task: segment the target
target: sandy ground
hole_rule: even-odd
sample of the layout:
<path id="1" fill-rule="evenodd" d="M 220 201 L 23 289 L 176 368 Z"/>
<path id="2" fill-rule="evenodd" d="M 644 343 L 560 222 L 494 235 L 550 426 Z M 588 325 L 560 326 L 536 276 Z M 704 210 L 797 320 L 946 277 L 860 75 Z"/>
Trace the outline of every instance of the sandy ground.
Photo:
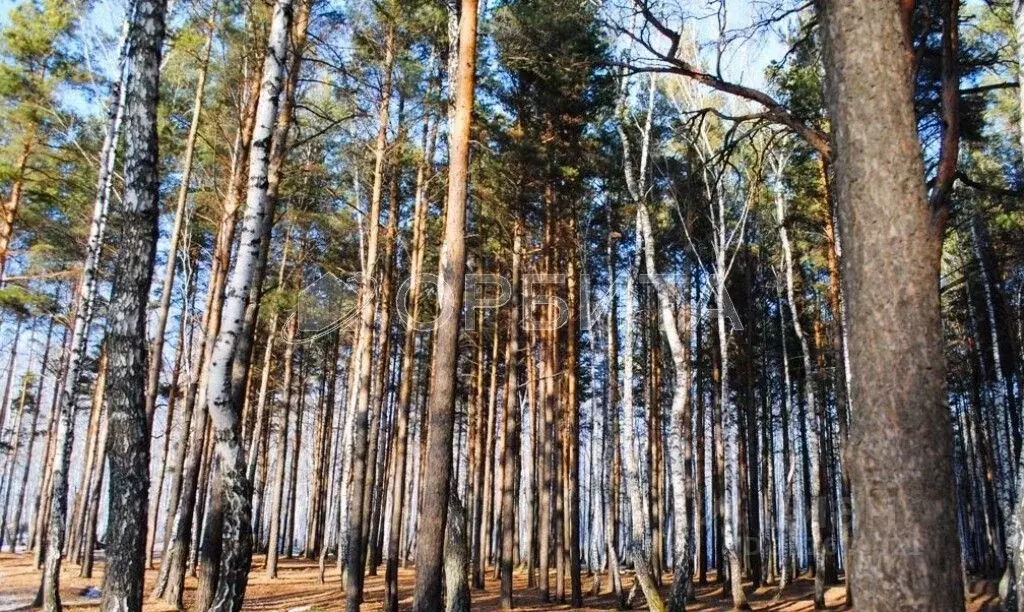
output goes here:
<path id="1" fill-rule="evenodd" d="M 268 580 L 263 571 L 263 559 L 260 555 L 254 561 L 244 606 L 246 610 L 281 610 L 310 611 L 343 609 L 344 596 L 340 589 L 339 576 L 334 567 L 330 567 L 324 584 L 319 583 L 316 562 L 303 559 L 284 559 L 279 566 L 279 579 Z M 31 556 L 2 553 L 0 557 L 0 610 L 27 610 L 39 583 L 39 572 L 33 566 Z M 803 576 L 779 598 L 774 587 L 763 587 L 749 594 L 752 609 L 776 612 L 801 612 L 813 610 L 811 595 L 813 580 Z M 79 567 L 65 563 L 61 580 L 61 594 L 64 605 L 70 609 L 98 608 L 98 590 L 102 584 L 103 563 L 97 562 L 93 578 L 78 578 Z M 526 574 L 516 573 L 516 607 L 521 610 L 568 610 L 569 605 L 540 602 L 539 590 L 526 587 Z M 687 610 L 729 610 L 731 606 L 720 585 L 711 584 L 697 587 L 698 599 Z M 988 582 L 972 582 L 970 612 L 980 612 L 997 609 L 994 587 Z M 367 576 L 363 610 L 371 611 L 380 610 L 383 591 L 383 567 L 376 576 Z M 498 610 L 498 581 L 489 579 L 485 590 L 472 592 L 473 610 Z M 403 608 L 410 607 L 415 572 L 410 568 L 400 570 L 400 603 Z M 605 592 L 598 597 L 587 595 L 584 610 L 616 610 L 614 598 Z M 830 609 L 846 609 L 843 587 L 832 587 L 827 593 L 827 604 Z M 173 609 L 158 602 L 148 602 L 143 609 L 154 612 Z M 186 606 L 190 601 L 197 581 L 191 577 L 187 580 Z M 156 577 L 156 570 L 149 570 L 146 577 L 148 594 Z M 627 587 L 632 583 L 632 577 L 626 574 L 624 581 Z M 590 579 L 584 577 L 585 590 L 590 586 Z M 665 592 L 671 578 L 665 575 Z"/>

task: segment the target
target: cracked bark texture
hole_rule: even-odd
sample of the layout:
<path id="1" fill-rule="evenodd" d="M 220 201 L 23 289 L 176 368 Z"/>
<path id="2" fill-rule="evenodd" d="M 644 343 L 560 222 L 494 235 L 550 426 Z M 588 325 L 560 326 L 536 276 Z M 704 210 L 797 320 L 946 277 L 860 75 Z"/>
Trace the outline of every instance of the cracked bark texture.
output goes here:
<path id="1" fill-rule="evenodd" d="M 159 199 L 157 129 L 160 61 L 164 31 L 165 0 L 140 0 L 134 6 L 127 39 L 124 124 L 125 138 L 124 190 L 121 234 L 116 259 L 111 301 L 108 313 L 108 352 L 106 397 L 108 418 L 106 447 L 109 460 L 109 524 L 117 527 L 106 532 L 106 576 L 100 608 L 107 611 L 138 610 L 142 604 L 149 479 L 149 436 L 145 397 L 147 362 L 146 316 L 158 231 Z"/>
<path id="2" fill-rule="evenodd" d="M 848 454 L 855 520 L 850 572 L 859 609 L 964 610 L 960 544 L 955 525 L 955 504 L 952 486 L 952 429 L 947 408 L 939 295 L 941 233 L 926 202 L 923 167 L 913 111 L 910 69 L 897 3 L 884 0 L 851 0 L 822 3 L 829 111 L 833 120 L 839 229 L 843 247 L 842 272 L 847 306 L 853 416 Z"/>

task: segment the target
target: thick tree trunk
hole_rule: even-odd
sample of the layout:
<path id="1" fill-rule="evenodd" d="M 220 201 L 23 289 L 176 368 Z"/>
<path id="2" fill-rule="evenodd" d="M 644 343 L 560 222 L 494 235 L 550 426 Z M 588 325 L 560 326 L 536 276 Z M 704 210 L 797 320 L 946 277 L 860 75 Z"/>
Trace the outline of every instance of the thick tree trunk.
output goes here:
<path id="1" fill-rule="evenodd" d="M 260 239 L 260 249 L 254 276 L 257 281 L 252 284 L 232 367 L 232 403 L 237 407 L 246 401 L 242 394 L 248 385 L 254 336 L 261 303 L 261 295 L 269 253 L 270 241 L 283 173 L 283 169 L 289 149 L 289 136 L 294 113 L 296 91 L 298 86 L 302 60 L 306 48 L 309 22 L 310 1 L 300 0 L 294 16 L 288 69 L 270 149 L 270 158 L 267 169 L 266 206 L 266 219 Z M 253 481 L 252 471 L 247 469 L 248 480 Z M 252 96 L 254 104 L 258 104 L 258 96 Z M 250 113 L 254 117 L 256 109 L 254 105 Z"/>
<path id="2" fill-rule="evenodd" d="M 427 408 L 427 468 L 422 491 L 425 514 L 421 519 L 416 556 L 417 571 L 414 605 L 416 612 L 434 612 L 441 609 L 442 592 L 441 585 L 443 541 L 445 530 L 451 471 L 451 451 L 458 355 L 458 340 L 461 323 L 465 269 L 465 225 L 469 172 L 469 146 L 475 88 L 477 0 L 462 0 L 459 33 L 458 69 L 452 81 L 455 92 L 455 107 L 450 131 L 447 211 L 438 269 L 438 301 L 440 317 L 435 326 L 431 374 L 432 384 Z"/>
<path id="3" fill-rule="evenodd" d="M 129 28 L 127 44 L 125 116 L 125 158 L 122 233 L 116 258 L 111 301 L 107 316 L 108 376 L 106 398 L 109 424 L 107 442 L 110 473 L 108 518 L 115 529 L 108 530 L 106 546 L 106 578 L 100 608 L 105 611 L 141 609 L 143 594 L 144 558 L 140 553 L 145 547 L 149 481 L 149 428 L 146 413 L 146 314 L 158 233 L 159 194 L 157 136 L 157 113 L 161 48 L 163 43 L 165 0 L 138 0 Z"/>
<path id="4" fill-rule="evenodd" d="M 449 612 L 468 612 L 471 608 L 471 597 L 469 585 L 469 550 L 467 528 L 467 519 L 465 508 L 456 492 L 452 489 L 450 496 L 444 551 L 444 567 L 446 596 L 444 611 Z"/>
<path id="5" fill-rule="evenodd" d="M 839 226 L 843 246 L 844 293 L 848 306 L 850 368 L 853 374 L 851 403 L 857 407 L 848 453 L 856 523 L 850 569 L 859 608 L 882 609 L 899 600 L 927 609 L 961 609 L 964 605 L 960 548 L 956 527 L 956 506 L 951 488 L 952 458 L 950 419 L 946 404 L 942 327 L 938 294 L 942 228 L 925 202 L 924 174 L 913 107 L 909 64 L 897 4 L 878 0 L 854 0 L 824 5 L 825 43 L 830 115 L 834 126 Z M 894 574 L 914 577 L 908 580 L 891 580 Z"/>
<path id="6" fill-rule="evenodd" d="M 224 509 L 219 579 L 211 610 L 238 610 L 242 604 L 251 563 L 252 547 L 251 514 L 251 483 L 247 475 L 246 459 L 241 445 L 240 406 L 235 405 L 231 384 L 232 365 L 243 326 L 244 315 L 253 284 L 261 282 L 255 275 L 260 252 L 260 240 L 266 224 L 271 222 L 267 214 L 267 175 L 280 95 L 283 87 L 288 35 L 292 17 L 293 0 L 278 0 L 274 7 L 249 153 L 248 186 L 236 259 L 226 286 L 221 325 L 211 356 L 207 393 L 215 443 L 214 450 L 219 463 L 219 486 L 215 493 Z"/>

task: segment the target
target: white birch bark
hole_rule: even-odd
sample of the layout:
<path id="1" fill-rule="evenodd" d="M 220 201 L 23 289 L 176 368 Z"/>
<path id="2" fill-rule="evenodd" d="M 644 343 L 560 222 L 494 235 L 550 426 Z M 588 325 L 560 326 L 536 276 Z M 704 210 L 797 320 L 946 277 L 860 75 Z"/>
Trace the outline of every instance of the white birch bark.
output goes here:
<path id="1" fill-rule="evenodd" d="M 814 596 L 816 607 L 824 608 L 824 573 L 821 569 L 826 553 L 823 532 L 824 507 L 827 503 L 822 488 L 820 434 L 816 393 L 816 369 L 814 360 L 811 355 L 809 343 L 800 320 L 795 291 L 794 265 L 791 245 L 786 224 L 786 205 L 782 187 L 782 176 L 786 163 L 785 159 L 776 159 L 777 184 L 774 197 L 776 221 L 779 225 L 779 233 L 783 254 L 783 265 L 786 284 L 786 292 L 795 333 L 800 341 L 804 373 L 804 382 L 806 409 L 807 450 L 810 464 L 811 511 L 811 527 L 816 567 Z"/>
<path id="2" fill-rule="evenodd" d="M 692 519 L 689 514 L 687 501 L 692 483 L 686 472 L 686 462 L 689 455 L 689 393 L 690 377 L 687 344 L 683 339 L 677 322 L 676 307 L 679 301 L 678 291 L 658 274 L 655 259 L 656 248 L 647 202 L 647 169 L 651 145 L 651 129 L 657 89 L 657 78 L 652 74 L 648 94 L 645 120 L 641 133 L 639 172 L 634 174 L 630 142 L 625 132 L 625 121 L 619 120 L 618 129 L 623 148 L 624 168 L 627 187 L 637 207 L 637 225 L 638 249 L 642 249 L 647 274 L 655 288 L 662 330 L 669 345 L 673 367 L 674 382 L 671 412 L 672 432 L 670 442 L 674 457 L 671 473 L 673 493 L 673 530 L 675 578 L 670 604 L 673 610 L 684 610 L 692 576 L 692 542 L 689 536 Z M 620 95 L 620 108 L 626 95 Z"/>
<path id="3" fill-rule="evenodd" d="M 125 67 L 127 28 L 126 22 L 122 31 L 119 55 L 119 76 L 111 93 L 108 111 L 108 127 L 101 150 L 96 192 L 76 311 L 69 343 L 65 371 L 66 380 L 61 394 L 54 448 L 54 460 L 50 477 L 50 517 L 45 543 L 45 561 L 41 589 L 36 601 L 49 611 L 60 609 L 59 580 L 61 557 L 65 536 L 65 521 L 67 506 L 68 474 L 74 435 L 73 426 L 76 388 L 82 373 L 82 362 L 86 351 L 89 328 L 91 324 L 98 282 L 98 267 L 103 244 L 114 171 L 117 144 L 120 134 L 125 98 Z"/>
<path id="4" fill-rule="evenodd" d="M 251 288 L 260 251 L 260 239 L 266 222 L 268 172 L 271 144 L 284 77 L 288 33 L 292 16 L 292 0 L 278 0 L 274 7 L 249 156 L 248 184 L 244 214 L 236 257 L 226 288 L 221 316 L 221 326 L 212 352 L 207 386 L 208 408 L 215 438 L 215 453 L 220 462 L 224 514 L 223 539 L 220 577 L 211 610 L 238 610 L 241 606 L 251 562 L 251 484 L 247 474 L 246 458 L 241 445 L 238 408 L 232 405 L 231 383 L 232 361 L 238 341 Z"/>
<path id="5" fill-rule="evenodd" d="M 650 556 L 645 529 L 645 521 L 639 519 L 647 514 L 641 488 L 640 463 L 636 442 L 636 420 L 633 385 L 634 369 L 634 342 L 635 314 L 634 293 L 640 255 L 638 250 L 627 279 L 625 316 L 623 392 L 624 420 L 622 428 L 622 445 L 623 471 L 631 516 L 631 550 L 636 576 L 647 602 L 649 609 L 661 612 L 665 611 L 665 605 L 658 591 L 651 572 Z M 639 238 L 641 224 L 639 211 L 637 217 L 637 233 Z"/>

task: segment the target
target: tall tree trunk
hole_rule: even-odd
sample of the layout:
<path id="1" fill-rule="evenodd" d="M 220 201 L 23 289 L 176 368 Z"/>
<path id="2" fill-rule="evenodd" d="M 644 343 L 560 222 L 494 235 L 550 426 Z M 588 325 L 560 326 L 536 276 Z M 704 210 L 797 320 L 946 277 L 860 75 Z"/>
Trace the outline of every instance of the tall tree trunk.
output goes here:
<path id="1" fill-rule="evenodd" d="M 60 414 L 59 403 L 62 398 L 62 390 L 65 383 L 71 336 L 69 326 L 65 326 L 62 336 L 62 356 L 54 380 L 50 410 L 49 422 L 46 435 L 46 443 L 40 481 L 40 485 L 37 489 L 31 515 L 33 516 L 28 536 L 28 546 L 33 549 L 34 564 L 37 569 L 42 568 L 46 546 L 46 537 L 45 530 L 48 523 L 49 495 L 52 491 L 52 481 L 56 444 L 56 434 Z"/>
<path id="2" fill-rule="evenodd" d="M 516 487 L 521 465 L 521 428 L 520 423 L 521 407 L 518 398 L 522 366 L 520 351 L 521 330 L 520 326 L 522 289 L 521 282 L 523 227 L 521 212 L 517 206 L 515 213 L 513 234 L 511 291 L 512 307 L 509 317 L 507 369 L 503 413 L 504 436 L 503 471 L 500 514 L 501 518 L 500 599 L 502 610 L 513 609 L 513 572 L 517 525 L 516 516 Z"/>
<path id="3" fill-rule="evenodd" d="M 257 398 L 255 422 L 251 436 L 247 459 L 247 476 L 251 482 L 255 482 L 256 471 L 261 452 L 262 441 L 268 435 L 266 423 L 268 419 L 267 410 L 270 382 L 274 369 L 274 362 L 273 358 L 279 330 L 280 318 L 280 313 L 275 311 L 271 316 L 266 337 L 261 375 Z M 277 278 L 277 287 L 284 288 L 286 270 L 289 262 L 289 258 L 291 231 L 285 231 L 285 242 L 282 252 Z M 286 348 L 290 347 L 294 340 L 294 325 L 289 324 Z M 285 364 L 291 363 L 289 359 L 284 359 Z"/>
<path id="4" fill-rule="evenodd" d="M 703 317 L 697 317 L 695 339 L 695 343 L 696 409 L 694 439 L 696 450 L 694 471 L 696 475 L 693 524 L 694 532 L 694 545 L 696 553 L 696 571 L 698 583 L 702 585 L 707 583 L 707 519 L 706 504 L 707 497 L 706 480 L 706 430 L 705 376 L 701 376 L 699 370 L 705 351 L 705 339 Z M 700 281 L 699 272 L 695 271 L 691 282 L 696 283 Z"/>
<path id="5" fill-rule="evenodd" d="M 662 330 L 668 342 L 674 371 L 674 381 L 671 413 L 673 462 L 671 468 L 673 499 L 673 536 L 674 548 L 673 559 L 674 575 L 670 606 L 673 610 L 684 611 L 689 594 L 693 573 L 693 547 L 690 537 L 692 519 L 689 509 L 689 500 L 692 494 L 692 481 L 688 473 L 691 456 L 691 438 L 689 338 L 686 325 L 681 331 L 677 315 L 677 308 L 681 308 L 683 317 L 688 306 L 686 299 L 681 301 L 675 290 L 658 274 L 655 262 L 656 248 L 647 205 L 642 202 L 638 210 L 646 270 L 654 285 L 658 301 Z"/>
<path id="6" fill-rule="evenodd" d="M 402 146 L 406 134 L 403 124 L 404 98 L 399 95 L 397 116 L 398 132 L 390 152 L 394 160 L 390 165 L 388 220 L 384 236 L 383 268 L 381 276 L 379 294 L 379 334 L 375 337 L 377 361 L 376 375 L 371 384 L 370 407 L 372 411 L 364 499 L 364 537 L 367 549 L 366 565 L 369 575 L 376 575 L 381 556 L 379 544 L 379 521 L 382 503 L 374 503 L 377 492 L 386 492 L 386 487 L 378 484 L 378 465 L 381 459 L 380 444 L 387 398 L 386 385 L 391 365 L 391 327 L 392 319 L 398 218 L 401 210 L 399 187 L 400 182 Z M 380 479 L 384 481 L 385 473 L 380 469 Z M 378 501 L 383 502 L 387 495 L 380 495 Z"/>
<path id="7" fill-rule="evenodd" d="M 41 586 L 34 604 L 41 605 L 49 612 L 60 610 L 59 581 L 61 557 L 65 536 L 65 520 L 67 509 L 68 474 L 74 435 L 74 409 L 92 317 L 98 282 L 98 271 L 105 230 L 116 155 L 116 148 L 126 104 L 128 66 L 127 65 L 128 45 L 127 41 L 129 25 L 122 41 L 119 57 L 119 77 L 110 95 L 107 129 L 100 155 L 100 163 L 86 254 L 71 332 L 66 349 L 63 386 L 53 421 L 51 462 L 45 510 L 46 519 L 37 529 L 40 539 L 39 552 L 45 551 L 45 564 Z M 44 546 L 42 533 L 44 524 L 46 532 Z M 160 13 L 162 22 L 162 9 L 156 9 Z"/>
<path id="8" fill-rule="evenodd" d="M 844 293 L 848 302 L 852 404 L 858 407 L 848 451 L 856 522 L 850 570 L 859 607 L 876 610 L 904 600 L 927 609 L 959 609 L 964 607 L 960 546 L 956 528 L 956 507 L 951 488 L 952 462 L 950 419 L 946 404 L 943 341 L 938 284 L 943 227 L 926 204 L 922 165 L 912 99 L 910 68 L 897 4 L 878 0 L 855 0 L 823 6 L 829 108 L 835 130 L 839 224 L 844 250 Z M 894 571 L 914 579 L 893 581 Z"/>
<path id="9" fill-rule="evenodd" d="M 500 327 L 496 318 L 493 322 L 490 362 L 490 366 L 486 418 L 483 413 L 481 400 L 481 435 L 479 441 L 479 462 L 475 469 L 480 471 L 478 479 L 479 484 L 476 488 L 480 500 L 474 499 L 474 508 L 479 505 L 479 515 L 474 511 L 474 516 L 479 519 L 476 544 L 473 554 L 475 558 L 474 569 L 474 587 L 484 588 L 484 576 L 489 557 L 491 537 L 491 519 L 493 503 L 494 479 L 494 457 L 496 406 L 496 392 L 500 337 Z M 483 399 L 481 375 L 481 389 L 480 398 Z"/>
<path id="10" fill-rule="evenodd" d="M 207 22 L 208 32 L 202 52 L 195 90 L 190 126 L 183 153 L 180 183 L 176 201 L 175 214 L 168 245 L 167 260 L 165 266 L 156 326 L 149 351 L 149 362 L 146 386 L 146 412 L 151 428 L 155 410 L 162 366 L 164 341 L 175 277 L 177 255 L 190 187 L 195 148 L 203 105 L 207 73 L 215 31 L 216 3 Z"/>
<path id="11" fill-rule="evenodd" d="M 569 219 L 565 222 L 567 258 L 567 303 L 569 311 L 566 329 L 567 337 L 566 346 L 566 400 L 567 406 L 564 427 L 566 450 L 565 480 L 566 484 L 565 500 L 567 516 L 565 529 L 570 587 L 570 605 L 575 608 L 583 606 L 583 594 L 581 565 L 580 489 L 579 485 L 580 473 L 579 457 L 580 453 L 579 341 L 580 323 L 580 239 L 577 225 L 576 210 L 570 208 Z"/>
<path id="12" fill-rule="evenodd" d="M 284 166 L 289 148 L 288 143 L 294 112 L 296 95 L 303 56 L 307 45 L 310 5 L 309 0 L 300 0 L 294 16 L 288 69 L 270 149 L 270 158 L 267 169 L 266 218 L 260 238 L 260 249 L 254 276 L 257 282 L 252 283 L 232 368 L 232 402 L 236 407 L 244 402 L 243 393 L 248 384 L 254 336 L 258 319 L 263 282 L 266 272 L 272 228 L 277 207 Z M 252 471 L 246 472 L 252 483 Z M 258 103 L 258 96 L 253 96 L 253 103 Z"/>
<path id="13" fill-rule="evenodd" d="M 281 548 L 281 534 L 287 454 L 294 371 L 294 345 L 298 324 L 298 316 L 292 316 L 289 325 L 288 340 L 284 356 L 284 375 L 282 383 L 283 398 L 279 410 L 277 437 L 275 446 L 277 450 L 273 487 L 271 495 L 270 526 L 266 564 L 266 573 L 268 578 L 276 578 L 278 561 Z"/>
<path id="14" fill-rule="evenodd" d="M 651 568 L 651 561 L 643 517 L 646 511 L 642 493 L 640 460 L 637 449 L 636 432 L 636 406 L 634 402 L 634 358 L 635 314 L 634 293 L 640 255 L 638 251 L 629 271 L 626 289 L 626 306 L 624 316 L 625 329 L 624 338 L 623 404 L 624 414 L 622 429 L 622 444 L 623 470 L 631 517 L 631 531 L 630 554 L 636 574 L 636 581 L 646 598 L 649 609 L 662 612 L 666 609 L 655 583 Z M 636 228 L 639 240 L 642 228 L 638 212 Z"/>
<path id="15" fill-rule="evenodd" d="M 106 443 L 110 469 L 108 518 L 117 529 L 108 530 L 106 546 L 106 578 L 100 606 L 102 610 L 128 610 L 141 608 L 143 596 L 144 558 L 140 553 L 145 547 L 149 481 L 149 429 L 146 411 L 146 315 L 158 234 L 159 194 L 157 138 L 157 113 L 161 48 L 163 43 L 165 0 L 140 0 L 136 5 L 128 34 L 125 91 L 125 159 L 122 233 L 116 258 L 111 300 L 107 315 L 108 379 L 106 397 L 109 425 Z"/>
<path id="16" fill-rule="evenodd" d="M 409 428 L 409 417 L 416 352 L 416 337 L 419 330 L 420 297 L 423 263 L 425 255 L 425 230 L 428 201 L 426 187 L 436 140 L 438 120 L 431 125 L 429 117 L 425 121 L 423 136 L 423 146 L 424 154 L 417 169 L 414 206 L 412 247 L 409 266 L 408 305 L 409 318 L 405 322 L 405 330 L 397 405 L 398 410 L 392 467 L 392 490 L 390 528 L 385 573 L 384 609 L 390 611 L 398 610 L 398 569 L 403 510 L 405 498 Z M 402 299 L 404 284 L 399 290 L 399 299 Z"/>
<path id="17" fill-rule="evenodd" d="M 615 595 L 616 602 L 624 603 L 624 597 L 619 566 L 617 506 L 618 476 L 618 467 L 620 463 L 619 424 L 618 329 L 616 244 L 613 237 L 609 235 L 606 252 L 609 289 L 609 309 L 606 328 L 607 396 L 604 415 L 603 450 L 604 461 L 609 464 L 603 484 L 607 491 L 605 499 L 605 538 L 609 588 Z M 609 208 L 609 224 L 613 219 Z"/>
<path id="18" fill-rule="evenodd" d="M 226 287 L 221 326 L 212 352 L 208 384 L 209 413 L 215 436 L 215 452 L 220 469 L 217 494 L 224 509 L 219 579 L 211 610 L 238 610 L 242 604 L 251 563 L 252 547 L 251 516 L 251 483 L 247 475 L 246 459 L 241 445 L 240 406 L 235 405 L 231 385 L 232 363 L 242 329 L 245 312 L 253 284 L 261 282 L 255 275 L 260 249 L 260 238 L 266 224 L 271 222 L 267 215 L 267 176 L 274 127 L 277 121 L 279 97 L 283 86 L 288 34 L 292 16 L 293 0 L 278 0 L 274 8 L 249 154 L 248 187 L 236 260 Z"/>
<path id="19" fill-rule="evenodd" d="M 475 88 L 477 0 L 462 0 L 459 34 L 458 69 L 452 80 L 455 92 L 455 107 L 450 131 L 447 211 L 438 269 L 438 302 L 440 317 L 435 327 L 431 374 L 432 384 L 427 408 L 427 468 L 422 491 L 424 508 L 428 511 L 421 519 L 416 557 L 417 572 L 414 605 L 418 612 L 431 612 L 441 609 L 442 592 L 441 585 L 443 540 L 445 531 L 451 471 L 451 444 L 454 419 L 455 391 L 465 272 L 465 225 L 469 172 L 469 145 Z"/>
<path id="20" fill-rule="evenodd" d="M 385 45 L 384 78 L 378 112 L 378 129 L 375 147 L 375 163 L 370 212 L 366 222 L 368 232 L 364 265 L 359 295 L 360 324 L 357 351 L 357 392 L 353 415 L 350 477 L 351 481 L 347 517 L 347 545 L 346 604 L 349 612 L 358 612 L 363 596 L 363 584 L 366 544 L 364 533 L 367 517 L 365 516 L 367 471 L 373 469 L 368 460 L 370 429 L 370 406 L 375 309 L 374 287 L 379 255 L 378 246 L 384 162 L 390 113 L 391 85 L 395 47 L 395 25 L 389 24 Z"/>
<path id="21" fill-rule="evenodd" d="M 183 363 L 187 355 L 191 355 L 195 330 L 193 318 L 190 314 L 194 307 L 196 291 L 194 272 L 190 272 L 186 277 L 185 297 L 178 335 L 175 362 L 169 389 L 169 395 L 164 426 L 159 475 L 154 488 L 153 500 L 150 506 L 146 548 L 146 568 L 153 567 L 153 557 L 157 533 L 157 528 L 164 486 L 167 475 L 175 413 L 178 402 Z M 181 469 L 176 469 L 172 472 L 177 478 Z M 183 425 L 188 426 L 188 419 L 182 419 Z"/>
<path id="22" fill-rule="evenodd" d="M 827 501 L 823 489 L 821 441 L 821 427 L 816 390 L 817 368 L 811 353 L 810 342 L 805 333 L 800 317 L 796 296 L 793 254 L 785 222 L 786 208 L 782 188 L 775 190 L 775 212 L 783 255 L 782 265 L 785 278 L 787 299 L 795 333 L 800 343 L 804 376 L 804 391 L 806 406 L 807 451 L 810 467 L 811 533 L 814 549 L 815 576 L 814 601 L 816 609 L 825 609 L 825 603 L 827 543 L 824 534 L 824 524 Z"/>
<path id="23" fill-rule="evenodd" d="M 795 530 L 791 529 L 794 520 L 793 513 L 793 486 L 796 466 L 791 456 L 790 447 L 790 424 L 793 413 L 791 381 L 787 346 L 784 310 L 782 303 L 781 288 L 777 288 L 779 292 L 778 302 L 781 363 L 783 374 L 783 398 L 779 406 L 779 419 L 781 431 L 781 446 L 783 489 L 781 495 L 781 521 L 778 532 L 780 570 L 779 587 L 778 592 L 781 594 L 793 578 L 793 556 L 791 550 L 791 538 L 795 536 Z"/>

